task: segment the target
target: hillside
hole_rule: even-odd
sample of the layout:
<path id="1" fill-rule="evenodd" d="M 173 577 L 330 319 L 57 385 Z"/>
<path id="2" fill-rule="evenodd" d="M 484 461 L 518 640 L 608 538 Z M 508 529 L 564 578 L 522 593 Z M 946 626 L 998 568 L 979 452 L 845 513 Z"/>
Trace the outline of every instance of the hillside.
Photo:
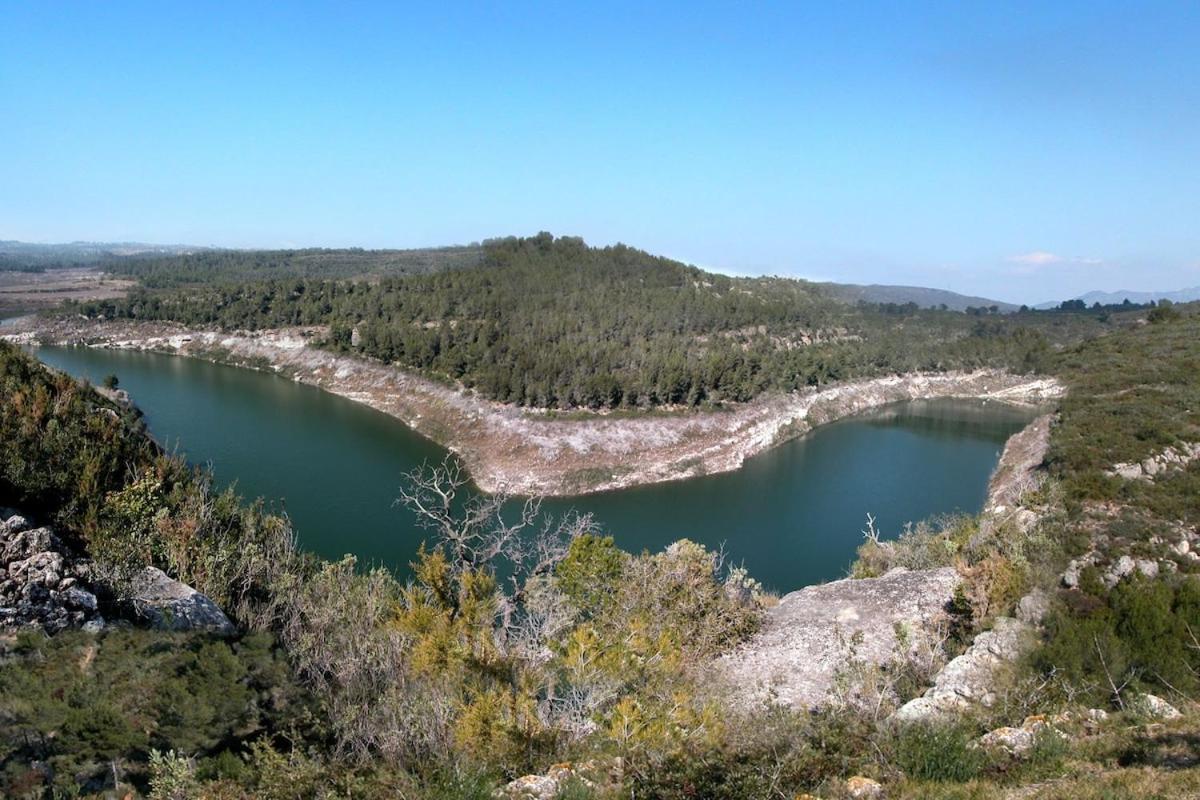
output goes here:
<path id="1" fill-rule="evenodd" d="M 326 348 L 362 355 L 461 386 L 491 400 L 535 408 L 599 409 L 695 406 L 747 401 L 769 391 L 787 392 L 840 380 L 913 372 L 999 367 L 1026 372 L 1049 346 L 1120 322 L 1085 316 L 1042 320 L 985 314 L 985 318 L 906 305 L 848 305 L 830 298 L 824 288 L 803 281 L 777 278 L 735 278 L 711 273 L 621 245 L 596 249 L 573 237 L 532 236 L 485 243 L 480 264 L 428 274 L 360 281 L 301 278 L 206 283 L 184 289 L 136 291 L 124 299 L 69 306 L 68 311 L 99 319 L 166 320 L 202 329 L 259 330 L 297 325 L 327 327 Z M 186 279 L 198 259 L 169 261 L 172 271 L 158 275 L 158 282 L 172 284 Z"/>
<path id="2" fill-rule="evenodd" d="M 89 603 L 88 625 L 57 618 L 0 636 L 0 792 L 10 796 L 100 795 L 115 783 L 156 798 L 372 796 L 487 799 L 517 775 L 504 796 L 520 798 L 523 786 L 549 786 L 549 797 L 725 798 L 819 796 L 1075 798 L 1182 797 L 1200 790 L 1200 762 L 1195 749 L 1200 653 L 1189 644 L 1200 626 L 1197 490 L 1200 308 L 1156 309 L 1137 323 L 1053 353 L 1042 372 L 1069 387 L 1056 417 L 1026 431 L 1044 443 L 982 515 L 919 524 L 894 541 L 866 540 L 853 579 L 802 592 L 779 604 L 785 619 L 805 613 L 804 599 L 831 593 L 886 603 L 898 584 L 955 586 L 936 637 L 913 638 L 921 629 L 887 625 L 893 649 L 879 654 L 879 637 L 838 643 L 840 618 L 822 603 L 821 647 L 839 657 L 820 706 L 790 707 L 785 697 L 742 709 L 712 666 L 779 620 L 752 577 L 687 541 L 658 553 L 624 554 L 582 520 L 525 520 L 516 539 L 493 501 L 477 497 L 458 513 L 466 488 L 452 465 L 411 476 L 401 491 L 410 508 L 431 510 L 429 545 L 417 553 L 414 582 L 300 555 L 287 519 L 211 489 L 211 479 L 150 442 L 134 409 L 44 367 L 9 343 L 0 349 L 0 549 L 7 575 L 2 591 L 43 604 Z M 164 630 L 165 621 L 115 622 L 146 565 L 161 569 L 222 607 L 236 631 Z M 950 710 L 909 719 L 898 710 L 940 697 L 937 689 L 981 662 L 989 665 L 985 695 L 956 695 Z M 1020 617 L 1024 640 L 998 646 Z"/>

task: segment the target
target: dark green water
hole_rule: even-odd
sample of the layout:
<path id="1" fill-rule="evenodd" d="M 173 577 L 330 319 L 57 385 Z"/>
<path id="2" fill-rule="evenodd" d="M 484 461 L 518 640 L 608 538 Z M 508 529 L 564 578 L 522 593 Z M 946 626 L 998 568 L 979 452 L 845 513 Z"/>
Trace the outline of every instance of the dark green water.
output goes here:
<path id="1" fill-rule="evenodd" d="M 977 512 L 1004 441 L 1030 419 L 1032 414 L 1003 405 L 956 401 L 926 401 L 901 404 L 825 426 L 803 438 L 753 458 L 738 472 L 545 503 L 555 514 L 572 508 L 591 513 L 626 550 L 657 549 L 682 536 L 725 549 L 769 587 L 784 591 L 843 575 L 860 541 L 866 513 L 873 513 L 885 534 L 896 534 L 905 522 L 952 511 Z M 175 446 L 195 463 L 211 463 L 220 481 L 235 480 L 241 494 L 273 500 L 291 515 L 303 546 L 329 558 L 352 552 L 364 563 L 382 563 L 404 571 L 423 536 L 406 510 L 392 506 L 403 474 L 427 460 L 439 461 L 446 451 L 381 412 L 276 376 L 172 356 L 78 348 L 40 348 L 37 353 L 45 362 L 95 382 L 114 372 L 146 415 L 151 431 L 168 447 Z"/>

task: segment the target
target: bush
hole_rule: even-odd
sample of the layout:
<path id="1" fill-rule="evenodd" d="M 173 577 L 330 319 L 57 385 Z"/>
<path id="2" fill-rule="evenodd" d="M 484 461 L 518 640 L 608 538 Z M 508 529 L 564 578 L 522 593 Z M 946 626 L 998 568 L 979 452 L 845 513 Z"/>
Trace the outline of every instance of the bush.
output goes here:
<path id="1" fill-rule="evenodd" d="M 895 762 L 906 775 L 917 780 L 963 782 L 973 779 L 981 773 L 986 765 L 986 756 L 980 748 L 972 747 L 973 734 L 965 725 L 918 723 L 901 727 L 894 738 Z"/>

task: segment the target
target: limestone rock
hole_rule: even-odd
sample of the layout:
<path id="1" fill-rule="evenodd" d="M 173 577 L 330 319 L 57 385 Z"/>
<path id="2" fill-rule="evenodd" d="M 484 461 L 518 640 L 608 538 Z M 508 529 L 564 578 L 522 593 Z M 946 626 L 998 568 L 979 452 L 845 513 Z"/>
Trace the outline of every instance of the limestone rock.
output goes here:
<path id="1" fill-rule="evenodd" d="M 1181 712 L 1168 702 L 1152 694 L 1141 694 L 1130 705 L 1131 710 L 1146 717 L 1161 720 L 1172 720 L 1182 716 Z"/>
<path id="2" fill-rule="evenodd" d="M 911 700 L 896 711 L 893 717 L 902 722 L 913 722 L 939 716 L 969 707 L 973 702 L 989 707 L 995 700 L 993 689 L 995 674 L 1002 665 L 1015 661 L 1024 651 L 1033 638 L 1033 627 L 1016 619 L 1003 617 L 996 620 L 992 629 L 979 634 L 966 652 L 950 661 L 937 675 L 933 686 L 921 697 Z"/>
<path id="3" fill-rule="evenodd" d="M 770 700 L 796 708 L 815 708 L 826 703 L 837 672 L 846 665 L 850 639 L 860 637 L 853 650 L 857 660 L 882 666 L 896 659 L 899 642 L 896 632 L 898 626 L 909 631 L 912 639 L 938 628 L 948 620 L 947 608 L 961 579 L 952 568 L 916 571 L 894 570 L 882 577 L 869 579 L 846 579 L 808 587 L 789 594 L 767 612 L 763 627 L 743 646 L 718 661 L 718 671 L 731 685 L 735 700 L 752 706 Z"/>
<path id="4" fill-rule="evenodd" d="M 1036 589 L 1018 600 L 1016 612 L 1017 619 L 1026 624 L 1035 626 L 1040 624 L 1050 609 L 1051 597 L 1041 589 Z"/>
<path id="5" fill-rule="evenodd" d="M 7 516 L 0 524 L 0 628 L 36 627 L 52 634 L 69 627 L 80 627 L 99 618 L 99 601 L 89 589 L 86 580 L 90 572 L 90 563 L 76 554 L 47 527 L 32 528 L 25 517 L 6 510 Z"/>
<path id="6" fill-rule="evenodd" d="M 1184 469 L 1194 460 L 1200 459 L 1200 442 L 1182 442 L 1172 447 L 1169 447 L 1139 462 L 1117 463 L 1106 474 L 1128 480 L 1152 481 L 1158 476 Z"/>
<path id="7" fill-rule="evenodd" d="M 171 578 L 156 567 L 146 567 L 132 579 L 128 602 L 137 618 L 155 628 L 166 630 L 201 630 L 223 635 L 230 635 L 236 632 L 235 626 L 218 606 L 210 599 L 186 584 Z"/>
<path id="8" fill-rule="evenodd" d="M 883 786 L 875 780 L 862 776 L 855 775 L 846 781 L 846 794 L 854 800 L 882 800 L 885 796 Z"/>
<path id="9" fill-rule="evenodd" d="M 1117 561 L 1113 563 L 1105 573 L 1103 577 L 1103 581 L 1106 587 L 1111 589 L 1125 577 L 1131 574 L 1137 569 L 1137 565 L 1133 558 L 1128 555 L 1122 555 Z"/>
<path id="10" fill-rule="evenodd" d="M 1090 566 L 1094 566 L 1099 559 L 1099 555 L 1095 552 L 1090 552 L 1085 555 L 1070 561 L 1062 577 L 1062 583 L 1067 588 L 1077 588 L 1080 582 L 1082 571 Z"/>
<path id="11" fill-rule="evenodd" d="M 1020 727 L 1003 727 L 990 731 L 978 740 L 978 744 L 987 749 L 998 749 L 1013 757 L 1023 757 L 1033 748 L 1039 736 L 1049 734 L 1064 738 L 1063 734 L 1055 729 L 1041 716 L 1027 718 Z"/>
<path id="12" fill-rule="evenodd" d="M 575 780 L 590 788 L 595 785 L 585 778 L 570 764 L 553 764 L 544 775 L 527 775 L 516 779 L 497 790 L 493 795 L 499 800 L 554 800 L 565 787 Z"/>
<path id="13" fill-rule="evenodd" d="M 988 515 L 1001 514 L 1016 508 L 1023 494 L 1038 485 L 1038 469 L 1044 461 L 1049 445 L 1050 426 L 1052 421 L 1052 415 L 1042 415 L 1007 440 L 995 472 L 990 479 L 984 513 Z M 1029 523 L 1028 518 L 1017 522 Z"/>

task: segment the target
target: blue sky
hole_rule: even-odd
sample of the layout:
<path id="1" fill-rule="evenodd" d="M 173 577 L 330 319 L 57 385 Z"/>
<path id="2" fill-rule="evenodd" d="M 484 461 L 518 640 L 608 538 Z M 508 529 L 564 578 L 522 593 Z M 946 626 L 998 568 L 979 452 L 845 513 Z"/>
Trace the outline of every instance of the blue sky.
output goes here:
<path id="1" fill-rule="evenodd" d="M 1025 303 L 1093 289 L 1171 289 L 1200 282 L 1200 3 L 1007 3 L 617 4 L 433 4 L 409 7 L 398 3 L 21 3 L 0 2 L 0 237 L 34 241 L 129 240 L 234 246 L 425 246 L 548 230 L 600 244 L 621 241 L 711 268 L 850 281 L 924 284 Z"/>

